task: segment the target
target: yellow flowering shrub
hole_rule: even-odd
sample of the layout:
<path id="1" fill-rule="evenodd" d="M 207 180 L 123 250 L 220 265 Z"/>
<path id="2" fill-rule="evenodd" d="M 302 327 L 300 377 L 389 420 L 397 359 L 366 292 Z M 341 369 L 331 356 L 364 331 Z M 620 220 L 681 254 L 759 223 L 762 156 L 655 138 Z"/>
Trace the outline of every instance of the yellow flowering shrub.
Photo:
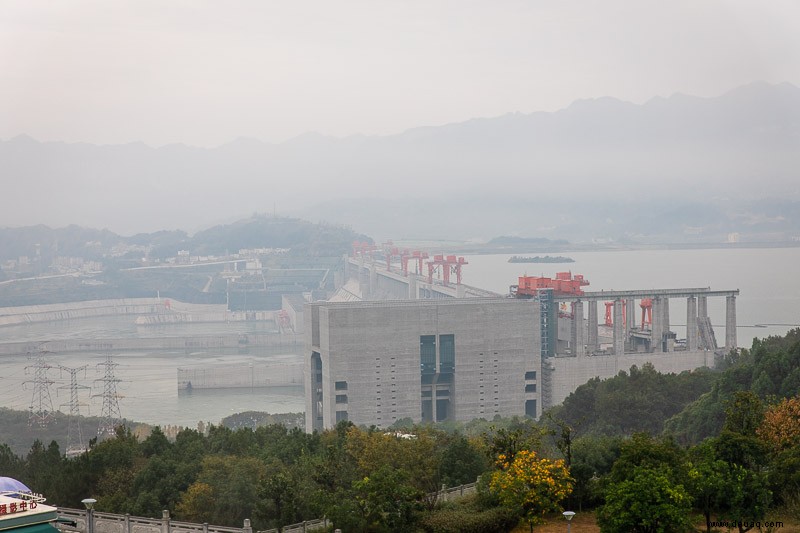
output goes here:
<path id="1" fill-rule="evenodd" d="M 538 457 L 535 451 L 522 450 L 511 458 L 501 453 L 497 458 L 496 463 L 499 468 L 491 477 L 490 488 L 498 497 L 503 505 L 509 508 L 519 510 L 531 525 L 544 523 L 544 515 L 550 512 L 561 511 L 560 503 L 571 493 L 573 486 L 569 472 L 563 460 L 552 460 Z"/>

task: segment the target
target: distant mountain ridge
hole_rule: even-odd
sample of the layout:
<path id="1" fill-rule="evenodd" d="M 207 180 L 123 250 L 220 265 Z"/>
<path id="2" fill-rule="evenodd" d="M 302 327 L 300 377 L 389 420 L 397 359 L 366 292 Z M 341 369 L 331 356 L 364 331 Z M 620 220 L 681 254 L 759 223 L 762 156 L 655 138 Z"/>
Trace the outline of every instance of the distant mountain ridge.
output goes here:
<path id="1" fill-rule="evenodd" d="M 443 220 L 452 218 L 458 206 L 480 200 L 496 211 L 503 199 L 528 200 L 531 206 L 560 205 L 566 210 L 582 210 L 594 201 L 662 205 L 676 200 L 732 202 L 776 196 L 786 200 L 800 200 L 800 89 L 790 84 L 754 83 L 710 99 L 678 95 L 638 105 L 610 98 L 578 101 L 554 113 L 511 114 L 432 127 L 415 128 L 396 135 L 335 138 L 309 133 L 277 145 L 243 138 L 210 150 L 176 144 L 153 149 L 141 143 L 101 146 L 36 141 L 24 136 L 0 142 L 0 167 L 9 185 L 4 192 L 0 225 L 63 224 L 71 222 L 123 232 L 205 227 L 212 220 L 278 207 L 280 212 L 348 224 L 369 233 L 373 223 L 390 233 L 415 232 L 438 226 L 411 214 L 416 199 L 432 200 L 442 208 L 421 215 Z M 553 223 L 552 208 L 535 220 L 532 212 L 524 221 L 532 236 L 536 227 L 565 227 L 566 222 Z M 462 227 L 466 237 L 485 229 L 486 221 L 471 216 Z M 365 197 L 379 202 L 379 212 L 372 215 L 358 202 Z M 381 215 L 402 204 L 401 214 L 390 219 Z M 509 228 L 491 227 L 484 236 L 507 233 Z M 316 208 L 322 204 L 340 205 L 340 209 Z"/>

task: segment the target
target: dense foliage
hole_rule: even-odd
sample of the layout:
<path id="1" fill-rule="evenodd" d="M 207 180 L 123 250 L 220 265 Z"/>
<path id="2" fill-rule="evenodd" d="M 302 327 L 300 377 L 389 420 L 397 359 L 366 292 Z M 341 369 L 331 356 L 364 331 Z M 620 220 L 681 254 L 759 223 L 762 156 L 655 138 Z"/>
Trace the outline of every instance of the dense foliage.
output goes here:
<path id="1" fill-rule="evenodd" d="M 652 364 L 646 363 L 640 369 L 633 365 L 628 373 L 622 371 L 615 377 L 603 380 L 593 378 L 567 397 L 563 404 L 552 410 L 552 416 L 565 422 L 575 429 L 577 435 L 591 434 L 600 435 L 630 435 L 636 432 L 661 433 L 665 420 L 679 413 L 690 403 L 709 390 L 717 376 L 706 368 L 674 374 L 662 374 L 656 371 Z"/>
<path id="2" fill-rule="evenodd" d="M 562 406 L 538 421 L 511 419 L 417 427 L 403 419 L 390 431 L 362 428 L 343 422 L 332 430 L 312 434 L 278 425 L 243 427 L 259 417 L 250 412 L 228 422 L 238 429 L 220 426 L 180 431 L 169 437 L 159 429 L 140 439 L 121 427 L 114 439 L 94 444 L 88 452 L 72 460 L 64 458 L 58 445 L 36 441 L 24 458 L 5 445 L 0 446 L 0 472 L 22 480 L 60 506 L 78 506 L 82 497 L 96 496 L 99 510 L 158 517 L 167 508 L 179 519 L 236 526 L 249 517 L 259 529 L 325 516 L 344 531 L 508 531 L 523 518 L 532 525 L 561 510 L 594 508 L 603 532 L 688 532 L 692 515 L 704 517 L 708 532 L 714 519 L 736 521 L 741 533 L 783 505 L 783 513 L 797 512 L 800 499 L 800 397 L 786 384 L 797 369 L 798 329 L 785 337 L 756 342 L 753 351 L 728 359 L 726 371 L 714 374 L 703 372 L 661 377 L 648 366 L 582 387 Z M 671 396 L 700 393 L 705 388 L 721 410 L 719 426 L 708 427 L 709 436 L 694 445 L 661 430 L 665 418 L 678 406 Z M 437 500 L 437 489 L 472 482 L 481 475 L 479 495 L 443 504 Z M 772 391 L 763 398 L 758 377 L 776 367 L 783 369 L 772 380 Z M 647 416 L 630 398 L 645 402 L 654 410 Z M 634 415 L 648 418 L 637 425 L 626 420 Z M 646 391 L 665 404 L 657 408 Z M 584 420 L 581 409 L 600 420 Z M 777 396 L 781 390 L 793 393 L 782 399 Z M 700 399 L 685 410 L 697 409 Z"/>
<path id="3" fill-rule="evenodd" d="M 762 400 L 773 398 L 786 398 L 800 395 L 800 328 L 789 331 L 785 337 L 771 337 L 761 340 L 755 339 L 751 350 L 744 350 L 739 354 L 730 354 L 724 362 L 725 370 L 718 376 L 710 390 L 691 403 L 687 408 L 666 422 L 664 427 L 681 442 L 688 444 L 699 442 L 706 438 L 719 434 L 723 427 L 726 407 L 732 400 L 737 392 L 751 391 Z"/>

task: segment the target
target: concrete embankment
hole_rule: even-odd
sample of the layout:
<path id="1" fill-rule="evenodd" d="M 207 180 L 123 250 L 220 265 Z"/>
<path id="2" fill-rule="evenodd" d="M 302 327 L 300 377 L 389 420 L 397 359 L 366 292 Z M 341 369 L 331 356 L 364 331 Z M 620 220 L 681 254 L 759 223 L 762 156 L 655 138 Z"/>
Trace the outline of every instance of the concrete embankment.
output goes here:
<path id="1" fill-rule="evenodd" d="M 268 387 L 281 386 L 303 386 L 303 361 L 293 362 L 254 364 L 239 364 L 222 368 L 218 366 L 199 368 L 178 368 L 178 389 L 186 390 L 203 389 Z"/>
<path id="2" fill-rule="evenodd" d="M 135 315 L 159 317 L 173 317 L 172 319 L 164 318 L 163 321 L 213 321 L 236 320 L 251 318 L 241 313 L 228 313 L 225 305 L 207 304 L 189 304 L 169 299 L 149 298 L 131 298 L 129 299 L 99 300 L 27 306 L 7 307 L 0 308 L 0 326 L 5 326 L 66 320 L 122 315 Z M 259 319 L 269 319 L 266 311 Z"/>
<path id="3" fill-rule="evenodd" d="M 41 342 L 22 342 L 0 343 L 0 355 L 18 355 L 42 350 L 55 353 L 72 352 L 108 352 L 148 350 L 186 350 L 261 347 L 292 348 L 303 345 L 303 335 L 291 333 L 275 333 L 273 334 L 233 334 L 144 338 L 90 339 L 65 339 Z"/>

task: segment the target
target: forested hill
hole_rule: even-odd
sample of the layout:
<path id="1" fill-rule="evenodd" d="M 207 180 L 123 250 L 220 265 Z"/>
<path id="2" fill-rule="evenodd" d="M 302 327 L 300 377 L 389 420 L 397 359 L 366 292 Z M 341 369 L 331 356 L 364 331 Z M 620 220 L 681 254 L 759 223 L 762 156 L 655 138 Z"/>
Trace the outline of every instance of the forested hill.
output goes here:
<path id="1" fill-rule="evenodd" d="M 249 218 L 228 224 L 215 226 L 191 235 L 179 230 L 137 234 L 132 236 L 122 236 L 106 229 L 100 230 L 72 225 L 67 227 L 54 229 L 43 225 L 12 228 L 0 228 L 0 261 L 15 260 L 24 255 L 32 261 L 39 257 L 48 266 L 54 257 L 62 256 L 98 260 L 124 256 L 141 257 L 146 251 L 150 259 L 162 259 L 175 256 L 179 250 L 188 250 L 194 255 L 222 255 L 228 251 L 232 253 L 242 248 L 289 248 L 293 254 L 320 256 L 338 256 L 348 251 L 353 240 L 371 241 L 367 236 L 355 233 L 347 227 L 312 223 L 301 219 L 255 215 Z"/>
<path id="2" fill-rule="evenodd" d="M 550 410 L 549 416 L 566 424 L 574 430 L 575 436 L 592 435 L 609 437 L 629 436 L 637 432 L 645 432 L 653 435 L 668 434 L 683 444 L 695 444 L 722 431 L 728 406 L 733 402 L 737 393 L 748 392 L 766 404 L 774 403 L 783 398 L 790 398 L 800 395 L 800 328 L 789 331 L 785 337 L 769 337 L 763 340 L 755 339 L 752 349 L 728 355 L 717 370 L 700 369 L 679 374 L 660 374 L 650 365 L 644 365 L 641 369 L 634 366 L 628 372 L 622 371 L 616 376 L 605 380 L 593 379 L 581 386 L 566 399 L 563 404 Z"/>
<path id="3" fill-rule="evenodd" d="M 774 336 L 762 340 L 756 339 L 751 350 L 743 350 L 740 355 L 729 357 L 724 364 L 726 368 L 714 382 L 711 390 L 701 396 L 665 423 L 665 429 L 683 443 L 697 443 L 708 437 L 719 434 L 724 425 L 726 408 L 734 399 L 737 393 L 750 392 L 766 403 L 774 403 L 783 398 L 790 398 L 800 396 L 800 327 L 789 331 L 785 337 Z"/>

